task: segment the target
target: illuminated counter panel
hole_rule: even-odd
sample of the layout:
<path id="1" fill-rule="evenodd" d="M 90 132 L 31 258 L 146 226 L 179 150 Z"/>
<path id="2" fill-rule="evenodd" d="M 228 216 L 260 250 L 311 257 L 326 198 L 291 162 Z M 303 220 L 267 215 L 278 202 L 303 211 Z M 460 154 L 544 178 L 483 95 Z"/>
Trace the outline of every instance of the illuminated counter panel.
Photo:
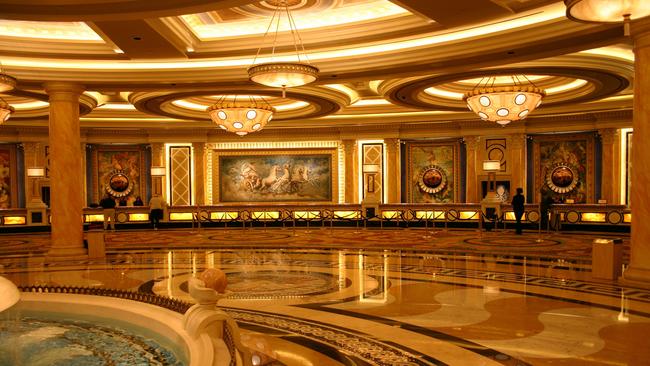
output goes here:
<path id="1" fill-rule="evenodd" d="M 504 215 L 504 219 L 507 221 L 516 221 L 516 219 L 514 211 L 505 211 Z"/>
<path id="2" fill-rule="evenodd" d="M 169 214 L 169 220 L 172 221 L 192 221 L 193 219 L 193 213 L 191 212 L 174 212 Z"/>
<path id="3" fill-rule="evenodd" d="M 390 210 L 386 211 L 382 211 L 381 214 L 382 218 L 387 219 L 397 219 L 401 217 L 401 215 L 402 211 L 393 211 Z"/>
<path id="4" fill-rule="evenodd" d="M 338 211 L 334 211 L 334 218 L 339 219 L 357 219 L 361 216 L 359 211 L 340 211 L 336 210 Z"/>
<path id="5" fill-rule="evenodd" d="M 445 211 L 415 211 L 415 217 L 418 219 L 444 219 L 445 215 Z"/>
<path id="6" fill-rule="evenodd" d="M 627 223 L 631 223 L 632 215 L 631 213 L 627 213 L 623 215 L 625 216 L 624 217 L 623 222 Z"/>
<path id="7" fill-rule="evenodd" d="M 234 220 L 239 218 L 239 213 L 235 211 L 231 211 L 229 212 L 211 212 L 210 215 L 210 219 L 213 220 Z"/>
<path id="8" fill-rule="evenodd" d="M 294 211 L 293 214 L 294 219 L 316 219 L 321 217 L 321 215 L 320 211 Z"/>
<path id="9" fill-rule="evenodd" d="M 477 211 L 460 211 L 459 215 L 459 219 L 462 220 L 478 220 L 479 216 Z"/>
<path id="10" fill-rule="evenodd" d="M 605 213 L 583 212 L 581 215 L 581 222 L 596 223 L 604 223 L 607 221 Z"/>
<path id="11" fill-rule="evenodd" d="M 128 217 L 128 221 L 131 222 L 138 222 L 149 221 L 149 214 L 145 213 L 135 213 L 133 214 L 129 214 Z"/>
<path id="12" fill-rule="evenodd" d="M 26 216 L 5 216 L 3 219 L 3 224 L 6 225 L 25 225 L 26 223 Z"/>
<path id="13" fill-rule="evenodd" d="M 104 215 L 102 214 L 87 214 L 85 215 L 84 216 L 85 222 L 89 223 L 94 222 L 103 222 L 104 220 Z"/>
<path id="14" fill-rule="evenodd" d="M 253 211 L 251 214 L 251 218 L 255 220 L 276 220 L 280 218 L 280 212 L 278 211 Z"/>

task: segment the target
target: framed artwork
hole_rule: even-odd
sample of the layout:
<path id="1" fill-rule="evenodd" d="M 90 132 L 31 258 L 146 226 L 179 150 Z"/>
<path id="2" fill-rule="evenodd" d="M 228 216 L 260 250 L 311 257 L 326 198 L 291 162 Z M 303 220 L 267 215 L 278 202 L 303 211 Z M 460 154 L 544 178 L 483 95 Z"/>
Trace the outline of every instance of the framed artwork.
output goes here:
<path id="1" fill-rule="evenodd" d="M 458 142 L 436 143 L 414 143 L 407 143 L 407 195 L 409 203 L 457 202 L 459 194 L 459 146 Z"/>
<path id="2" fill-rule="evenodd" d="M 0 145 L 0 209 L 8 209 L 14 207 L 18 207 L 17 187 L 16 180 L 17 175 L 16 170 L 16 151 L 14 145 Z"/>
<path id="3" fill-rule="evenodd" d="M 213 182 L 214 202 L 233 203 L 273 202 L 281 203 L 302 202 L 338 202 L 338 165 L 337 153 L 335 149 L 324 150 L 280 150 L 262 151 L 253 153 L 249 150 L 213 150 Z"/>
<path id="4" fill-rule="evenodd" d="M 534 163 L 537 168 L 535 172 L 536 202 L 544 202 L 552 200 L 556 202 L 572 200 L 576 203 L 594 203 L 594 193 L 595 189 L 594 178 L 594 134 L 573 134 L 568 135 L 540 136 L 534 137 Z"/>
<path id="5" fill-rule="evenodd" d="M 127 204 L 131 204 L 137 197 L 146 197 L 146 184 L 144 170 L 144 147 L 138 145 L 136 146 L 97 146 L 92 150 L 93 184 L 93 202 L 98 202 L 106 193 L 117 200 L 126 200 Z"/>

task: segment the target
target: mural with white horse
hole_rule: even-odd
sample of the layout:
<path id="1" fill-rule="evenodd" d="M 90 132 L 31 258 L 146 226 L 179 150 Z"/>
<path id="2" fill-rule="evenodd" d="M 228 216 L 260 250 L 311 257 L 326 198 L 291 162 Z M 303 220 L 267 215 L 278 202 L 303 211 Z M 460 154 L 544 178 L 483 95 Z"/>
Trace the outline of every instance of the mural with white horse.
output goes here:
<path id="1" fill-rule="evenodd" d="M 332 156 L 328 154 L 318 155 L 262 155 L 240 156 L 219 156 L 219 202 L 284 202 L 307 201 L 330 201 L 332 197 Z"/>

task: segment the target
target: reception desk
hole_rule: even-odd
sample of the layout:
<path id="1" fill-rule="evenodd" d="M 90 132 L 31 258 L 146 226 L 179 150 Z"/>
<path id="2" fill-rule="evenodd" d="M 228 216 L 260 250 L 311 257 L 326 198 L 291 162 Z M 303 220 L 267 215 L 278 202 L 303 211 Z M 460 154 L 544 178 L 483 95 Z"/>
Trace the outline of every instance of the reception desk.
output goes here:
<path id="1" fill-rule="evenodd" d="M 165 209 L 163 222 L 183 224 L 196 223 L 202 224 L 252 226 L 276 223 L 285 226 L 309 224 L 328 226 L 362 224 L 405 226 L 431 225 L 472 226 L 480 227 L 480 222 L 485 218 L 478 203 L 454 203 L 450 204 L 381 204 L 371 211 L 364 210 L 361 204 L 260 204 L 238 205 L 173 206 Z M 620 205 L 578 204 L 552 205 L 549 211 L 555 228 L 560 229 L 563 225 L 584 226 L 586 231 L 598 227 L 629 226 L 631 222 L 631 213 L 628 207 Z M 149 208 L 141 206 L 116 207 L 116 220 L 118 224 L 125 225 L 143 224 L 149 222 Z M 26 209 L 0 210 L 0 230 L 4 227 L 29 227 Z M 541 216 L 539 204 L 526 204 L 522 222 L 531 225 L 538 225 Z M 83 223 L 88 224 L 103 222 L 103 210 L 99 208 L 85 208 L 83 212 Z M 511 205 L 504 204 L 501 209 L 502 215 L 499 221 L 506 225 L 516 222 Z M 49 210 L 47 216 L 49 224 Z"/>

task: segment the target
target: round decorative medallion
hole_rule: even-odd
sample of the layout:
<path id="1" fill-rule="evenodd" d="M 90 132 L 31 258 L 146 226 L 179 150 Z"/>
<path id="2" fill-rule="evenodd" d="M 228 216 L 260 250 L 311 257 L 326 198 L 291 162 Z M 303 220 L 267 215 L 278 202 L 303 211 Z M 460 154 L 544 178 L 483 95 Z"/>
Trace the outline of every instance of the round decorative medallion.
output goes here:
<path id="1" fill-rule="evenodd" d="M 421 191 L 431 194 L 435 194 L 443 190 L 446 186 L 447 182 L 447 178 L 445 173 L 443 169 L 436 165 L 431 165 L 421 170 L 418 181 L 418 185 Z"/>
<path id="2" fill-rule="evenodd" d="M 623 219 L 623 215 L 619 212 L 615 211 L 612 211 L 608 213 L 607 218 L 608 222 L 612 224 L 617 224 L 621 223 Z"/>
<path id="3" fill-rule="evenodd" d="M 574 211 L 570 211 L 566 213 L 566 221 L 572 224 L 573 224 L 577 223 L 580 219 L 580 215 L 578 212 Z"/>
<path id="4" fill-rule="evenodd" d="M 106 192 L 112 196 L 117 198 L 124 197 L 128 196 L 131 192 L 133 188 L 133 184 L 124 171 L 120 170 L 114 170 L 110 175 L 108 182 L 105 188 Z"/>
<path id="5" fill-rule="evenodd" d="M 549 168 L 546 180 L 547 185 L 553 192 L 564 194 L 572 191 L 576 186 L 578 182 L 578 175 L 573 167 L 565 163 L 558 163 Z"/>

